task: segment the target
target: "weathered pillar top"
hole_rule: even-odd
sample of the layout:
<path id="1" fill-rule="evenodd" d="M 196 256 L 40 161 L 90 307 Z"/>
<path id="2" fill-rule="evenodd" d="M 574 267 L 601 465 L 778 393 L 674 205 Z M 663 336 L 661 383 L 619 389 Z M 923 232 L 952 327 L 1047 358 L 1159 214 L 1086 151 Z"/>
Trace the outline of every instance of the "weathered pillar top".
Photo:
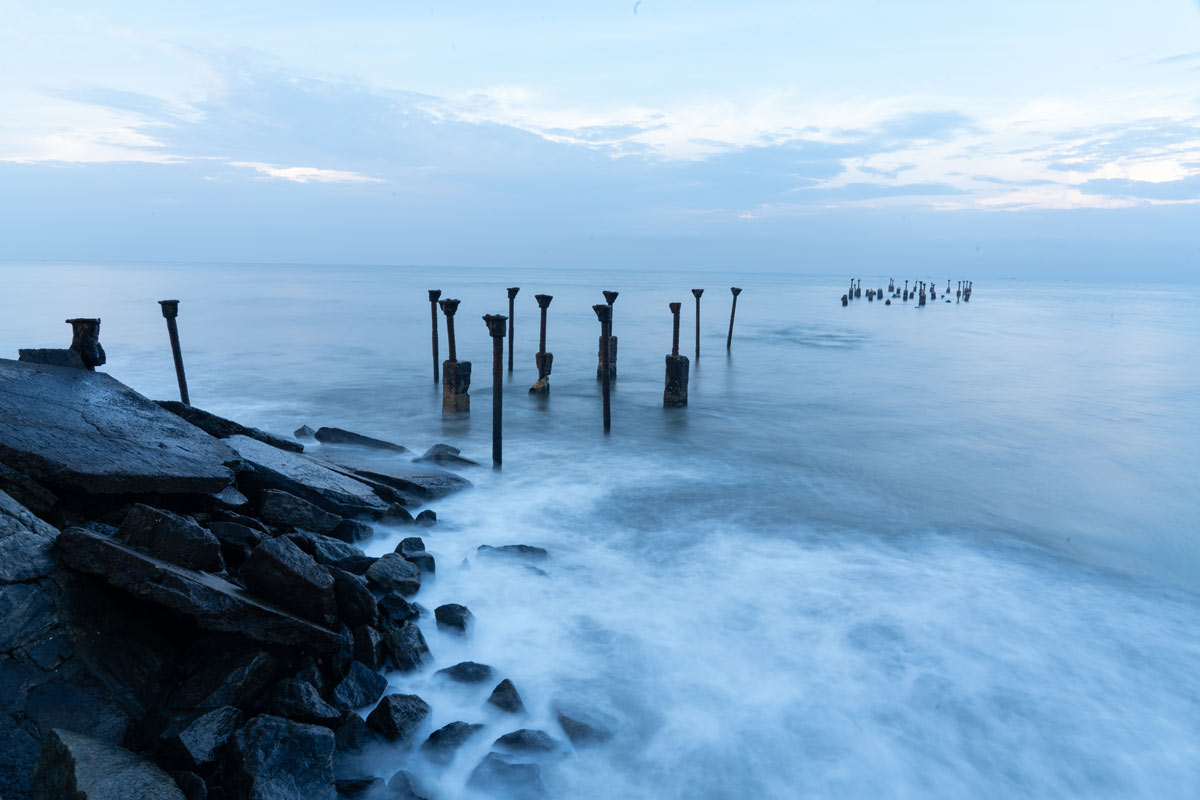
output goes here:
<path id="1" fill-rule="evenodd" d="M 606 304 L 597 304 L 592 307 L 601 323 L 606 323 L 611 321 L 611 308 Z"/>
<path id="2" fill-rule="evenodd" d="M 447 317 L 453 317 L 461 301 L 457 299 L 442 299 L 439 303 L 440 307 Z"/>
<path id="3" fill-rule="evenodd" d="M 162 314 L 165 319 L 172 319 L 177 317 L 178 311 L 179 300 L 161 300 L 163 301 L 158 301 L 161 307 Z"/>
<path id="4" fill-rule="evenodd" d="M 619 293 L 618 291 L 610 291 L 606 290 L 602 292 L 604 296 L 608 305 L 612 305 L 618 297 Z"/>
<path id="5" fill-rule="evenodd" d="M 700 298 L 704 291 L 704 289 L 692 289 L 691 291 L 694 296 L 698 299 Z"/>
<path id="6" fill-rule="evenodd" d="M 431 303 L 438 301 L 442 293 L 441 290 L 433 289 L 435 290 L 428 290 L 428 296 Z"/>
<path id="7" fill-rule="evenodd" d="M 668 304 L 670 309 L 673 314 L 679 314 L 681 310 L 681 302 L 672 302 Z"/>
<path id="8" fill-rule="evenodd" d="M 507 295 L 509 299 L 514 299 L 517 295 L 520 289 L 519 287 L 507 287 Z"/>
<path id="9" fill-rule="evenodd" d="M 505 336 L 506 332 L 506 323 L 509 318 L 505 315 L 495 315 L 489 314 L 482 317 L 487 325 L 490 335 L 495 338 L 501 338 Z"/>
<path id="10" fill-rule="evenodd" d="M 538 294 L 535 295 L 535 299 L 541 309 L 547 309 L 554 297 L 550 295 Z"/>
<path id="11" fill-rule="evenodd" d="M 101 322 L 101 318 L 73 318 L 65 320 L 66 324 L 70 324 L 74 327 L 81 327 L 98 326 Z"/>
<path id="12" fill-rule="evenodd" d="M 735 297 L 741 294 L 742 289 L 738 287 L 731 287 L 731 294 Z"/>

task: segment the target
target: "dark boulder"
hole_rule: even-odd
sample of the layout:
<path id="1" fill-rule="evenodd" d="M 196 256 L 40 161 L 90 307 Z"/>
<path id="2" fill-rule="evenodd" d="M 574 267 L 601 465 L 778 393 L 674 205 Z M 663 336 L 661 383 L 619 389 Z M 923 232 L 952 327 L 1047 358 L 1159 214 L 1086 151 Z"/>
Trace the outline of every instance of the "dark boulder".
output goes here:
<path id="1" fill-rule="evenodd" d="M 260 504 L 260 516 L 270 524 L 313 531 L 317 533 L 331 533 L 343 518 L 325 511 L 314 504 L 287 492 L 275 490 L 267 490 L 262 493 Z"/>
<path id="2" fill-rule="evenodd" d="M 379 518 L 379 522 L 395 525 L 401 525 L 414 524 L 415 520 L 413 516 L 403 504 L 398 502 L 392 502 Z"/>
<path id="3" fill-rule="evenodd" d="M 216 710 L 226 707 L 244 707 L 249 705 L 272 683 L 279 669 L 279 662 L 268 652 L 253 648 L 246 648 L 218 651 L 198 647 L 183 656 L 184 670 L 179 682 L 167 697 L 165 705 L 169 708 L 190 712 Z"/>
<path id="4" fill-rule="evenodd" d="M 323 652 L 337 651 L 340 639 L 332 631 L 255 599 L 238 587 L 214 576 L 188 570 L 134 550 L 106 536 L 78 527 L 65 530 L 58 538 L 57 551 L 65 564 L 78 571 L 102 577 L 111 585 L 141 599 L 150 601 L 189 618 L 208 630 L 240 634 L 258 642 L 291 646 L 305 645 Z"/>
<path id="5" fill-rule="evenodd" d="M 423 572 L 432 573 L 436 572 L 436 562 L 433 555 L 424 551 L 418 551 L 403 556 L 406 560 L 415 565 Z"/>
<path id="6" fill-rule="evenodd" d="M 342 716 L 342 720 L 335 729 L 335 745 L 337 751 L 360 751 L 366 747 L 372 739 L 373 734 L 363 718 L 353 711 L 345 711 Z"/>
<path id="7" fill-rule="evenodd" d="M 244 719 L 242 712 L 234 706 L 225 706 L 201 714 L 169 733 L 165 741 L 165 748 L 176 758 L 190 767 L 201 767 L 218 761 L 223 755 L 229 740 L 235 731 L 243 725 Z"/>
<path id="8" fill-rule="evenodd" d="M 323 625 L 334 625 L 337 609 L 333 578 L 327 569 L 317 563 L 286 537 L 265 540 L 257 546 L 241 567 L 240 576 L 249 590 Z"/>
<path id="9" fill-rule="evenodd" d="M 392 592 L 379 599 L 377 603 L 379 614 L 385 619 L 397 625 L 416 620 L 420 617 L 419 607 L 407 600 L 399 592 Z"/>
<path id="10" fill-rule="evenodd" d="M 391 694 L 384 697 L 366 719 L 367 724 L 370 728 L 389 741 L 408 742 L 425 720 L 432 709 L 418 695 Z"/>
<path id="11" fill-rule="evenodd" d="M 482 557 L 502 557 L 535 560 L 544 560 L 549 557 L 548 551 L 543 548 L 521 544 L 514 544 L 495 547 L 481 544 L 477 549 L 477 554 Z"/>
<path id="12" fill-rule="evenodd" d="M 33 768 L 31 800 L 127 800 L 134 797 L 140 800 L 186 800 L 185 796 L 171 776 L 153 763 L 119 746 L 90 736 L 54 728 L 43 736 L 41 751 Z"/>
<path id="13" fill-rule="evenodd" d="M 470 661 L 465 661 L 444 669 L 438 670 L 435 675 L 458 683 L 469 684 L 480 683 L 491 679 L 495 671 L 490 666 Z"/>
<path id="14" fill-rule="evenodd" d="M 183 793 L 187 800 L 208 800 L 208 787 L 202 778 L 193 772 L 185 771 L 174 771 L 169 774 Z"/>
<path id="15" fill-rule="evenodd" d="M 312 556 L 317 563 L 330 567 L 335 567 L 359 575 L 364 575 L 375 562 L 375 558 L 365 555 L 362 550 L 348 543 L 328 536 L 301 531 L 287 535 L 300 549 Z"/>
<path id="16" fill-rule="evenodd" d="M 520 696 L 515 687 L 509 679 L 503 679 L 494 689 L 488 699 L 488 703 L 508 713 L 519 713 L 524 711 L 524 706 Z"/>
<path id="17" fill-rule="evenodd" d="M 387 592 L 395 591 L 407 596 L 412 596 L 419 591 L 421 583 L 421 573 L 419 568 L 397 553 L 389 553 L 378 559 L 366 572 L 368 583 L 380 591 Z"/>
<path id="18" fill-rule="evenodd" d="M 374 669 L 382 669 L 386 662 L 388 652 L 385 637 L 381 630 L 371 625 L 360 625 L 352 630 L 353 643 L 352 648 L 352 660 L 361 662 Z"/>
<path id="19" fill-rule="evenodd" d="M 351 543 L 367 540 L 373 536 L 374 530 L 370 525 L 357 520 L 343 519 L 329 535 L 344 542 Z"/>
<path id="20" fill-rule="evenodd" d="M 58 502 L 58 498 L 51 492 L 22 473 L 0 464 L 0 492 L 6 493 L 16 502 L 33 514 L 40 517 L 47 515 Z"/>
<path id="21" fill-rule="evenodd" d="M 421 456 L 412 460 L 419 463 L 426 462 L 452 467 L 480 466 L 478 462 L 462 457 L 458 448 L 445 444 L 436 444 L 431 447 Z"/>
<path id="22" fill-rule="evenodd" d="M 160 406 L 220 440 L 241 434 L 278 448 L 295 452 L 303 452 L 303 446 L 287 439 L 232 421 L 190 405 L 186 405 L 178 401 L 157 401 Z"/>
<path id="23" fill-rule="evenodd" d="M 380 800 L 429 800 L 429 794 L 422 790 L 414 775 L 406 770 L 400 770 L 387 782 L 387 793 Z"/>
<path id="24" fill-rule="evenodd" d="M 462 634 L 467 632 L 468 626 L 474 618 L 466 606 L 454 603 L 441 605 L 435 609 L 435 617 L 438 628 L 442 630 L 447 630 Z"/>
<path id="25" fill-rule="evenodd" d="M 249 499 L 237 489 L 233 484 L 225 488 L 221 491 L 211 496 L 214 506 L 225 509 L 245 509 L 249 504 Z"/>
<path id="26" fill-rule="evenodd" d="M 405 672 L 415 671 L 433 658 L 423 636 L 417 625 L 407 624 L 400 627 L 387 630 L 384 637 L 385 645 L 389 656 L 396 669 Z"/>
<path id="27" fill-rule="evenodd" d="M 382 697 L 388 685 L 387 678 L 362 663 L 353 661 L 344 679 L 334 689 L 332 695 L 333 702 L 339 709 L 353 709 L 375 703 Z"/>
<path id="28" fill-rule="evenodd" d="M 234 798 L 252 798 L 256 800 L 336 800 L 332 757 L 335 737 L 328 728 L 300 723 L 268 715 L 262 715 L 254 718 L 234 735 L 224 770 L 224 786 Z"/>
<path id="29" fill-rule="evenodd" d="M 0 461 L 51 491 L 76 490 L 93 494 L 153 493 L 166 494 L 210 494 L 221 491 L 234 477 L 228 465 L 236 459 L 228 446 L 163 409 L 106 374 L 75 369 L 29 364 L 0 358 Z"/>
<path id="30" fill-rule="evenodd" d="M 328 427 L 321 427 L 315 433 L 315 439 L 323 444 L 350 445 L 405 453 L 408 449 L 400 445 L 366 436 L 350 431 L 338 428 Z"/>
<path id="31" fill-rule="evenodd" d="M 607 741 L 613 737 L 616 725 L 614 720 L 596 711 L 573 708 L 568 711 L 558 710 L 556 713 L 557 719 L 563 731 L 571 742 L 577 746 L 582 746 L 598 744 Z"/>
<path id="32" fill-rule="evenodd" d="M 0 654 L 25 645 L 31 644 L 47 635 L 57 623 L 55 598 L 50 587 L 42 583 L 17 583 L 0 586 Z"/>
<path id="33" fill-rule="evenodd" d="M 388 486 L 405 497 L 420 501 L 433 500 L 472 486 L 471 482 L 454 473 L 428 465 L 417 466 L 396 464 L 381 466 L 378 461 L 359 457 L 352 452 L 337 452 L 335 457 L 337 464 L 352 474 Z"/>
<path id="34" fill-rule="evenodd" d="M 341 621 L 352 628 L 362 625 L 369 625 L 375 623 L 377 616 L 377 607 L 376 600 L 363 579 L 352 573 L 332 566 L 327 568 L 334 580 L 334 587 L 338 616 Z"/>
<path id="35" fill-rule="evenodd" d="M 423 540 L 419 537 L 405 537 L 397 546 L 394 551 L 405 557 L 415 553 L 425 552 L 426 548 Z"/>
<path id="36" fill-rule="evenodd" d="M 48 575 L 56 566 L 52 552 L 59 531 L 40 519 L 0 489 L 0 584 L 31 581 Z"/>
<path id="37" fill-rule="evenodd" d="M 295 430 L 293 434 L 294 438 L 301 440 L 311 440 L 315 439 L 315 431 L 309 426 L 306 424 Z"/>
<path id="38" fill-rule="evenodd" d="M 337 780 L 335 785 L 339 797 L 348 800 L 379 800 L 383 799 L 386 784 L 379 776 L 342 779 Z"/>
<path id="39" fill-rule="evenodd" d="M 267 704 L 267 710 L 270 714 L 299 721 L 333 728 L 341 721 L 341 712 L 323 700 L 315 687 L 310 683 L 292 678 L 280 682 L 272 692 Z"/>
<path id="40" fill-rule="evenodd" d="M 541 770 L 536 764 L 522 763 L 510 763 L 496 753 L 489 753 L 473 771 L 468 782 L 468 786 L 479 791 L 501 794 L 510 800 L 539 800 L 547 795 L 541 777 Z"/>
<path id="41" fill-rule="evenodd" d="M 483 728 L 483 724 L 471 724 L 461 721 L 457 721 L 448 724 L 430 734 L 422 745 L 421 750 L 429 760 L 437 764 L 447 764 L 454 756 L 458 749 Z"/>
<path id="42" fill-rule="evenodd" d="M 238 569 L 245 561 L 253 550 L 264 539 L 264 533 L 241 523 L 225 521 L 214 521 L 208 523 L 208 528 L 216 537 L 220 543 L 222 556 L 227 565 L 233 569 Z"/>
<path id="43" fill-rule="evenodd" d="M 224 568 L 221 552 L 221 543 L 213 533 L 203 528 L 192 519 L 137 503 L 129 511 L 113 538 L 182 567 L 210 572 L 218 572 Z"/>
<path id="44" fill-rule="evenodd" d="M 504 735 L 495 740 L 493 745 L 509 752 L 522 753 L 540 753 L 551 752 L 558 749 L 558 743 L 551 737 L 541 730 L 529 729 L 521 729 Z"/>
<path id="45" fill-rule="evenodd" d="M 437 524 L 437 513 L 430 509 L 425 509 L 418 513 L 415 520 L 416 524 L 428 527 Z"/>

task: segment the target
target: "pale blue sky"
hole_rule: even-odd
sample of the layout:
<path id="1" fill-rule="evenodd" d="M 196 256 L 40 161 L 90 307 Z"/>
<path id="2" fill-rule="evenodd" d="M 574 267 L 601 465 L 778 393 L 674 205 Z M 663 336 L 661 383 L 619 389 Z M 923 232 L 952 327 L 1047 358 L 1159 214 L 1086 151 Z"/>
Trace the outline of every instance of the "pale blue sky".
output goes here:
<path id="1" fill-rule="evenodd" d="M 1200 249 L 1200 8 L 1195 0 L 1128 2 L 953 2 L 728 3 L 647 1 L 522 4 L 500 11 L 495 3 L 204 3 L 0 3 L 0 259 L 291 261 L 500 265 L 760 267 L 843 273 L 892 262 L 951 266 L 993 274 L 1193 276 Z"/>

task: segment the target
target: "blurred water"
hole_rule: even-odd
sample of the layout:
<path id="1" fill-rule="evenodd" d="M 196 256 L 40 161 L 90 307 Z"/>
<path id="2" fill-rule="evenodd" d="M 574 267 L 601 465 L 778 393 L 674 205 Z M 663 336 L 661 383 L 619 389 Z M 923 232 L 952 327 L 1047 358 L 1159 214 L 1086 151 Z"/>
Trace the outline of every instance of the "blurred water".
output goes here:
<path id="1" fill-rule="evenodd" d="M 473 636 L 463 641 L 421 623 L 438 664 L 420 675 L 392 677 L 395 690 L 420 693 L 433 707 L 433 728 L 457 719 L 488 724 L 449 767 L 417 770 L 439 797 L 462 797 L 467 776 L 496 736 L 519 727 L 541 727 L 560 739 L 554 704 L 583 702 L 614 719 L 618 735 L 606 745 L 547 759 L 544 776 L 554 798 L 1182 797 L 1200 787 L 1200 543 L 1200 374 L 1195 361 L 1200 335 L 1195 288 L 980 281 L 971 304 L 838 303 L 846 278 L 751 274 L 303 267 L 12 265 L 0 268 L 6 289 L 0 351 L 11 357 L 18 346 L 65 346 L 68 316 L 101 316 L 110 373 L 152 397 L 174 397 L 174 374 L 157 300 L 176 296 L 193 403 L 282 434 L 301 425 L 340 425 L 421 449 L 444 440 L 484 463 L 490 459 L 490 342 L 480 315 L 506 312 L 505 286 L 517 284 L 517 370 L 505 383 L 505 469 L 470 471 L 477 488 L 437 504 L 441 525 L 422 533 L 440 568 L 418 599 L 424 606 L 463 602 L 477 617 Z M 472 418 L 443 421 L 429 353 L 429 287 L 459 298 L 459 357 L 475 363 Z M 662 410 L 663 358 L 670 345 L 669 301 L 684 301 L 683 352 L 692 356 L 693 286 L 703 287 L 702 355 L 693 365 L 688 409 Z M 530 711 L 517 721 L 483 709 L 493 683 L 474 689 L 443 686 L 431 671 L 467 659 L 490 663 L 517 685 Z M 595 368 L 599 326 L 591 309 L 606 288 L 619 289 L 613 324 L 621 343 L 611 436 L 603 436 Z M 549 344 L 555 358 L 550 399 L 532 398 L 538 291 L 551 294 Z M 544 545 L 553 553 L 544 575 L 474 557 L 478 544 Z M 731 282 L 743 287 L 732 354 L 724 350 Z M 412 530 L 382 530 L 368 550 L 385 553 Z M 409 756 L 391 752 L 379 758 L 382 775 Z"/>

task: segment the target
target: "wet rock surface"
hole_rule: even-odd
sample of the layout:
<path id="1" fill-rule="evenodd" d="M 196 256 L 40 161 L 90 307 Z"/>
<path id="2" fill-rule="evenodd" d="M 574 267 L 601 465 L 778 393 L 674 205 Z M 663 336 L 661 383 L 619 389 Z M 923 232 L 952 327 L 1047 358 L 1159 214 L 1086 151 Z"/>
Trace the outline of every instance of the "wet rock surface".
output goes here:
<path id="1" fill-rule="evenodd" d="M 468 782 L 469 787 L 480 791 L 500 793 L 515 800 L 536 800 L 546 797 L 546 791 L 542 780 L 540 767 L 535 764 L 510 762 L 497 753 L 489 753 L 473 771 Z"/>
<path id="2" fill-rule="evenodd" d="M 388 684 L 387 679 L 377 671 L 355 660 L 351 664 L 347 674 L 333 690 L 333 701 L 339 708 L 346 709 L 359 708 L 376 702 L 383 696 Z"/>
<path id="3" fill-rule="evenodd" d="M 439 629 L 452 631 L 461 634 L 466 634 L 469 625 L 474 618 L 467 607 L 459 604 L 452 603 L 440 606 L 435 609 L 435 619 Z"/>
<path id="4" fill-rule="evenodd" d="M 392 694 L 384 697 L 366 719 L 367 726 L 389 741 L 408 742 L 424 722 L 431 710 L 428 704 L 417 695 Z"/>
<path id="5" fill-rule="evenodd" d="M 324 534 L 333 532 L 342 521 L 341 517 L 325 511 L 316 505 L 287 492 L 276 490 L 266 490 L 261 494 L 260 511 L 261 518 L 271 524 L 293 528 L 298 528 Z"/>
<path id="6" fill-rule="evenodd" d="M 332 444 L 349 445 L 398 452 L 406 452 L 407 448 L 397 444 L 367 436 L 343 429 L 332 427 L 321 427 L 314 434 L 314 438 L 323 444 Z"/>
<path id="7" fill-rule="evenodd" d="M 503 679 L 494 689 L 486 702 L 503 711 L 510 713 L 519 713 L 524 711 L 524 704 L 516 688 L 509 679 Z"/>
<path id="8" fill-rule="evenodd" d="M 450 667 L 439 670 L 434 675 L 457 683 L 470 684 L 480 683 L 490 679 L 494 673 L 493 668 L 487 665 L 471 661 L 465 661 Z"/>
<path id="9" fill-rule="evenodd" d="M 422 753 L 432 762 L 438 764 L 445 764 L 452 760 L 458 749 L 485 727 L 480 724 L 471 724 L 461 721 L 456 721 L 446 725 L 430 734 L 421 747 Z"/>
<path id="10" fill-rule="evenodd" d="M 240 575 L 248 589 L 323 626 L 331 626 L 336 619 L 336 601 L 333 576 L 286 537 L 265 540 L 254 549 L 241 568 Z"/>
<path id="11" fill-rule="evenodd" d="M 222 439 L 237 435 L 247 436 L 278 448 L 295 452 L 303 452 L 303 446 L 285 438 L 252 428 L 178 401 L 157 401 L 160 406 L 214 437 Z"/>
<path id="12" fill-rule="evenodd" d="M 264 715 L 254 718 L 234 735 L 226 765 L 225 787 L 232 796 L 276 800 L 336 800 L 333 766 L 334 735 L 328 728 L 300 723 L 274 716 Z"/>
<path id="13" fill-rule="evenodd" d="M 220 572 L 224 567 L 221 551 L 221 543 L 213 533 L 201 527 L 192 519 L 137 503 L 130 509 L 121 525 L 114 534 L 115 539 L 182 567 L 209 572 Z"/>
<path id="14" fill-rule="evenodd" d="M 555 740 L 543 731 L 532 729 L 521 729 L 503 735 L 495 740 L 494 746 L 510 752 L 519 753 L 538 753 L 551 752 L 557 749 L 559 745 Z"/>
<path id="15" fill-rule="evenodd" d="M 170 775 L 153 763 L 117 745 L 75 732 L 54 729 L 46 735 L 33 772 L 31 797 L 35 800 L 126 800 L 133 797 L 142 800 L 185 800 L 185 796 Z"/>

